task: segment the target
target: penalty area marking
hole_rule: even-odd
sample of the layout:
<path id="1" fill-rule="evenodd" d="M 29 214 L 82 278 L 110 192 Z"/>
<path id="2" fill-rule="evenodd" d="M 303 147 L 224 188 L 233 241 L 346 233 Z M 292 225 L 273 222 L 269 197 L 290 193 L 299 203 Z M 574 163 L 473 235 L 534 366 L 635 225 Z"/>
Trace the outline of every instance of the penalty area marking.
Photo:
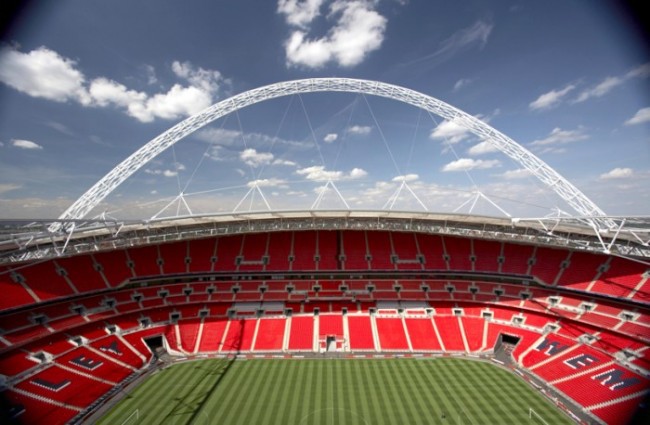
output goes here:
<path id="1" fill-rule="evenodd" d="M 148 409 L 136 408 L 126 419 L 121 425 L 128 425 L 126 421 L 129 421 L 133 415 L 137 413 L 135 423 L 139 423 L 142 416 L 143 420 L 147 416 L 147 412 L 160 412 L 159 407 L 168 407 L 169 403 L 164 404 L 161 403 L 149 406 L 148 405 Z M 204 424 L 209 425 L 211 424 L 210 419 L 206 412 L 201 409 L 201 415 L 204 419 Z M 190 424 L 194 424 L 199 423 L 197 416 Z M 176 404 L 174 407 L 175 408 L 182 406 L 177 400 L 173 400 L 178 402 Z M 107 418 L 109 416 L 105 416 L 101 419 Z M 191 386 L 189 385 L 182 385 L 185 386 Z"/>

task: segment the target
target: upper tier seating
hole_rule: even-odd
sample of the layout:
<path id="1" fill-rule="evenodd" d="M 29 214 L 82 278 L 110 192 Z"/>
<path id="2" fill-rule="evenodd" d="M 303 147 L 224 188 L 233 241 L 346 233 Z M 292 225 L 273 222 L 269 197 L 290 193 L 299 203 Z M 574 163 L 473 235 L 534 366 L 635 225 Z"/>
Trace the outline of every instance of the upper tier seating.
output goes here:
<path id="1" fill-rule="evenodd" d="M 366 236 L 371 267 L 373 270 L 391 270 L 395 269 L 395 265 L 391 261 L 391 257 L 393 254 L 391 246 L 390 234 L 386 232 L 364 232 Z"/>
<path id="2" fill-rule="evenodd" d="M 394 233 L 389 233 L 392 248 L 396 256 L 396 268 L 402 270 L 418 270 L 422 269 L 423 265 L 421 262 L 422 257 L 417 244 L 417 240 L 414 234 L 403 232 L 396 232 Z"/>
<path id="3" fill-rule="evenodd" d="M 277 271 L 290 270 L 292 265 L 289 261 L 289 258 L 292 254 L 292 250 L 293 232 L 276 232 L 270 233 L 270 237 L 268 250 L 269 260 L 265 270 L 272 271 Z"/>
<path id="4" fill-rule="evenodd" d="M 369 270 L 369 258 L 370 258 L 367 247 L 366 234 L 364 231 L 351 231 L 342 233 L 342 247 L 345 260 L 343 263 L 346 270 Z"/>

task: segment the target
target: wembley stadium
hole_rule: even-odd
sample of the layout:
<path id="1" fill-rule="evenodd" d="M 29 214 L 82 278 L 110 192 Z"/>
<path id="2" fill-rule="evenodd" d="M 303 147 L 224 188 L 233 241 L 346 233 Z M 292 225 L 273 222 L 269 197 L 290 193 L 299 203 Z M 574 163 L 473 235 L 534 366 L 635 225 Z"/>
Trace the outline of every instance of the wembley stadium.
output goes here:
<path id="1" fill-rule="evenodd" d="M 609 217 L 577 188 L 531 152 L 482 121 L 426 94 L 376 81 L 326 78 L 282 82 L 240 93 L 180 122 L 138 149 L 80 197 L 56 220 L 3 220 L 0 241 L 0 382 L 3 423 L 55 424 L 64 423 L 256 423 L 341 423 L 579 423 L 620 424 L 644 421 L 650 384 L 650 223 L 646 217 Z M 193 213 L 182 192 L 162 206 L 176 208 L 176 214 L 156 214 L 146 219 L 117 219 L 108 214 L 91 215 L 113 190 L 157 155 L 196 130 L 235 111 L 269 99 L 318 92 L 346 92 L 388 98 L 459 123 L 520 164 L 570 206 L 575 213 L 531 218 L 429 210 L 404 177 L 383 208 L 350 208 L 336 178 L 328 178 L 311 208 L 271 208 L 264 194 L 263 180 L 255 180 L 231 212 Z M 447 365 L 440 378 L 417 384 L 436 365 Z M 421 208 L 398 208 L 403 194 Z M 157 384 L 147 384 L 184 367 L 185 371 Z M 492 201 L 480 192 L 467 202 Z M 439 394 L 439 387 L 457 382 L 459 386 Z M 326 191 L 339 203 L 325 205 Z M 306 368 L 302 379 L 294 368 Z"/>

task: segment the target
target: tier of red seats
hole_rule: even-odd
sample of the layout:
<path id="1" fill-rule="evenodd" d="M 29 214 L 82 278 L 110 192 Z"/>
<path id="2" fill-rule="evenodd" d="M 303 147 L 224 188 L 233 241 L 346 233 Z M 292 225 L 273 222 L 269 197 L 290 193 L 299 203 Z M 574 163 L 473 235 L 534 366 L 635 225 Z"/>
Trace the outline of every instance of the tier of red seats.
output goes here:
<path id="1" fill-rule="evenodd" d="M 224 332 L 227 324 L 227 320 L 210 320 L 203 323 L 203 331 L 198 350 L 198 352 L 217 352 L 221 346 L 221 342 L 224 336 Z"/>
<path id="2" fill-rule="evenodd" d="M 320 314 L 319 319 L 319 337 L 332 336 L 344 336 L 343 327 L 342 316 L 339 314 Z"/>
<path id="3" fill-rule="evenodd" d="M 282 318 L 261 318 L 259 321 L 258 331 L 256 336 L 254 349 L 258 351 L 280 351 L 282 348 L 285 333 L 286 319 Z"/>
<path id="4" fill-rule="evenodd" d="M 221 351 L 226 352 L 231 352 L 250 351 L 252 346 L 255 329 L 257 323 L 257 319 L 232 319 L 229 321 L 228 330 L 225 336 Z"/>
<path id="5" fill-rule="evenodd" d="M 159 254 L 162 261 L 162 269 L 165 274 L 179 274 L 186 273 L 188 269 L 188 265 L 186 263 L 186 258 L 192 258 L 188 256 L 188 242 L 177 242 L 175 243 L 167 243 L 159 245 Z"/>
<path id="6" fill-rule="evenodd" d="M 595 279 L 599 272 L 599 267 L 606 263 L 607 257 L 600 255 L 577 252 L 573 252 L 569 260 L 569 266 L 562 273 L 560 279 L 563 286 L 576 290 L 586 290 L 591 282 Z"/>
<path id="7" fill-rule="evenodd" d="M 312 351 L 314 343 L 314 318 L 311 316 L 295 316 L 291 318 L 291 324 L 289 340 L 289 350 L 296 351 Z"/>
<path id="8" fill-rule="evenodd" d="M 161 266 L 159 263 L 159 259 L 158 246 L 154 245 L 155 246 L 145 246 L 127 249 L 129 259 L 132 263 L 136 276 L 140 277 L 161 275 Z"/>
<path id="9" fill-rule="evenodd" d="M 264 270 L 264 258 L 267 254 L 269 235 L 268 233 L 253 233 L 243 235 L 242 245 L 238 270 L 241 271 L 257 271 Z"/>
<path id="10" fill-rule="evenodd" d="M 242 247 L 243 237 L 240 235 L 234 235 L 232 236 L 225 236 L 217 239 L 216 248 L 216 257 L 215 255 L 216 262 L 214 263 L 213 270 L 218 271 L 236 271 L 236 259 L 240 254 Z"/>
<path id="11" fill-rule="evenodd" d="M 271 271 L 285 271 L 291 269 L 292 264 L 289 260 L 289 258 L 292 254 L 292 249 L 293 233 L 287 232 L 275 232 L 270 234 L 269 246 L 268 249 L 269 261 L 264 270 Z"/>
<path id="12" fill-rule="evenodd" d="M 375 346 L 374 339 L 372 331 L 370 315 L 348 315 L 347 317 L 349 333 L 349 346 L 352 351 L 375 351 Z"/>
<path id="13" fill-rule="evenodd" d="M 45 301 L 70 296 L 75 294 L 73 289 L 63 276 L 60 275 L 53 261 L 48 261 L 44 262 L 38 262 L 26 267 L 21 268 L 16 272 L 22 277 L 23 281 L 33 292 L 40 301 Z"/>
<path id="14" fill-rule="evenodd" d="M 610 259 L 604 255 L 570 251 L 557 248 L 536 247 L 448 236 L 372 231 L 298 231 L 222 236 L 216 238 L 167 243 L 58 259 L 0 271 L 0 285 L 7 288 L 12 301 L 3 308 L 33 303 L 33 298 L 16 279 L 20 279 L 40 301 L 72 296 L 76 292 L 85 293 L 117 286 L 133 276 L 141 277 L 192 272 L 226 271 L 337 270 L 343 265 L 348 270 L 411 268 L 416 269 L 442 270 L 446 269 L 495 273 L 531 274 L 546 284 L 642 300 L 647 300 L 649 296 L 644 289 L 647 279 L 643 277 L 648 268 L 643 265 L 618 258 Z M 418 255 L 423 255 L 424 265 L 419 264 Z M 344 253 L 344 262 L 339 261 L 340 253 Z M 529 267 L 528 260 L 535 262 Z"/>
<path id="15" fill-rule="evenodd" d="M 409 351 L 409 347 L 403 324 L 401 318 L 376 317 L 377 332 L 379 337 L 379 342 L 382 350 L 391 351 L 391 350 L 400 351 Z"/>
<path id="16" fill-rule="evenodd" d="M 101 396 L 110 390 L 113 385 L 79 374 L 73 373 L 56 365 L 53 365 L 27 378 L 15 385 L 17 389 L 49 399 L 79 408 L 83 408 L 88 406 Z"/>
<path id="17" fill-rule="evenodd" d="M 16 418 L 17 423 L 30 424 L 64 425 L 74 418 L 81 410 L 57 405 L 34 397 L 41 397 L 40 395 L 29 393 L 29 396 L 12 390 L 7 390 L 0 393 L 0 397 L 4 398 L 6 402 L 15 407 L 21 406 L 24 410 Z"/>
<path id="18" fill-rule="evenodd" d="M 194 319 L 179 321 L 180 336 L 181 342 L 181 347 L 183 351 L 189 353 L 193 353 L 197 340 L 199 336 L 199 331 L 201 324 L 200 320 Z"/>
<path id="19" fill-rule="evenodd" d="M 442 341 L 441 341 L 446 351 L 466 351 L 457 317 L 453 316 L 434 316 L 435 324 Z"/>
<path id="20" fill-rule="evenodd" d="M 87 255 L 82 256 L 61 258 L 54 261 L 60 268 L 64 270 L 66 275 L 78 292 L 82 293 L 106 289 L 107 285 L 102 276 L 97 270 L 95 265 L 91 256 Z"/>
<path id="21" fill-rule="evenodd" d="M 482 346 L 484 329 L 486 324 L 485 320 L 477 317 L 461 317 L 462 326 L 467 340 L 468 346 L 470 352 L 476 352 L 480 350 Z"/>
<path id="22" fill-rule="evenodd" d="M 418 351 L 437 351 L 442 350 L 441 346 L 432 324 L 431 319 L 427 317 L 428 318 L 405 318 L 405 322 L 410 338 L 413 350 Z"/>
<path id="23" fill-rule="evenodd" d="M 351 231 L 342 233 L 342 245 L 343 253 L 345 256 L 344 266 L 346 270 L 366 270 L 369 268 L 367 244 L 366 239 L 366 233 L 363 231 Z"/>
<path id="24" fill-rule="evenodd" d="M 121 339 L 115 335 L 109 335 L 105 337 L 94 341 L 90 345 L 90 346 L 110 357 L 111 357 L 119 362 L 127 364 L 135 368 L 139 368 L 145 365 L 143 353 L 137 352 L 137 353 L 131 348 Z"/>
<path id="25" fill-rule="evenodd" d="M 0 328 L 5 329 L 4 338 L 15 345 L 57 330 L 65 330 L 90 320 L 95 316 L 85 318 L 72 310 L 73 305 L 82 305 L 89 310 L 104 309 L 97 317 L 105 321 L 121 313 L 122 327 L 128 328 L 138 324 L 138 317 L 148 317 L 153 322 L 163 322 L 169 320 L 169 313 L 164 305 L 183 305 L 195 298 L 204 301 L 233 300 L 232 283 L 216 282 L 209 285 L 219 290 L 212 295 L 194 293 L 193 285 L 181 284 L 119 291 L 105 297 L 91 297 L 94 301 L 77 300 L 71 303 L 58 303 L 34 309 L 30 312 L 20 312 L 0 317 Z M 620 324 L 619 331 L 636 337 L 649 338 L 650 327 L 634 321 L 621 322 L 621 318 L 599 313 L 598 308 L 602 303 L 596 305 L 597 311 L 582 313 L 562 309 L 568 308 L 579 309 L 582 301 L 577 297 L 559 297 L 561 303 L 552 308 L 544 297 L 538 302 L 526 301 L 522 303 L 519 298 L 513 298 L 513 302 L 508 301 L 507 295 L 514 297 L 520 292 L 526 292 L 535 297 L 536 292 L 544 295 L 545 291 L 527 289 L 523 291 L 519 286 L 481 282 L 480 284 L 457 281 L 452 283 L 455 289 L 453 299 L 465 303 L 473 299 L 469 289 L 474 285 L 483 293 L 497 287 L 505 293 L 499 298 L 493 295 L 489 301 L 518 308 L 525 312 L 527 308 L 538 311 L 544 315 L 529 313 L 524 316 L 526 325 L 542 329 L 547 323 L 579 317 L 586 324 L 594 324 L 589 330 L 577 329 L 578 334 L 595 331 L 602 326 L 611 327 Z M 417 291 L 410 291 L 422 285 L 420 281 L 375 281 L 371 283 L 376 289 L 371 296 L 376 299 L 419 299 L 409 297 Z M 263 298 L 260 289 L 270 284 L 251 281 L 237 283 L 240 290 L 234 299 L 240 301 L 259 301 Z M 317 285 L 322 288 L 319 294 L 312 294 L 314 300 L 321 298 L 341 298 L 345 293 L 331 290 L 344 284 L 339 281 L 317 281 L 312 283 L 307 282 L 303 290 L 310 290 Z M 182 318 L 198 317 L 198 310 L 209 304 L 199 302 L 190 307 L 181 307 Z M 304 305 L 304 312 L 311 312 L 318 308 L 322 312 L 329 312 L 331 303 L 313 301 Z M 289 297 L 286 291 L 288 282 L 269 282 L 285 291 L 275 292 L 267 298 L 282 301 Z M 430 300 L 445 299 L 448 291 L 430 290 L 426 297 Z M 502 310 L 494 309 L 496 319 L 510 320 L 514 310 Z M 356 292 L 362 289 L 367 291 L 368 282 L 345 283 Z M 29 316 L 47 316 L 48 322 L 44 325 L 31 322 Z M 110 298 L 118 302 L 113 309 L 107 309 L 103 304 L 103 298 Z M 210 304 L 212 310 L 219 306 L 220 314 L 225 315 L 229 304 Z M 423 281 L 430 288 L 449 283 L 431 281 Z M 154 297 L 142 299 L 138 302 L 132 301 L 135 294 Z M 209 287 L 204 283 L 196 283 L 196 290 L 205 290 Z M 614 304 L 607 311 L 622 312 L 621 308 Z M 291 286 L 298 288 L 303 283 L 292 281 Z M 570 332 L 571 324 L 560 331 L 564 333 Z M 646 312 L 639 316 L 639 320 L 648 317 Z M 187 290 L 192 291 L 190 296 L 182 294 Z M 395 287 L 402 289 L 398 297 Z M 168 295 L 164 300 L 161 296 L 163 292 Z M 128 315 L 139 312 L 140 316 Z M 210 315 L 217 314 L 215 309 Z"/>
<path id="26" fill-rule="evenodd" d="M 395 265 L 397 269 L 404 270 L 420 270 L 423 266 L 421 263 L 420 258 L 421 254 L 417 244 L 417 239 L 413 233 L 401 232 L 392 232 L 394 233 L 389 233 L 392 249 L 396 256 L 397 262 Z"/>
<path id="27" fill-rule="evenodd" d="M 289 351 L 313 350 L 314 332 L 321 338 L 327 335 L 349 336 L 349 350 L 375 351 L 371 322 L 375 322 L 381 350 L 409 351 L 409 340 L 414 351 L 436 351 L 442 349 L 432 325 L 433 320 L 447 351 L 491 349 L 501 331 L 521 337 L 512 355 L 536 373 L 557 382 L 557 386 L 603 419 L 628 402 L 602 407 L 604 380 L 624 381 L 629 372 L 612 357 L 624 350 L 642 357 L 630 362 L 648 370 L 646 347 L 650 337 L 650 314 L 639 306 L 591 298 L 588 293 L 568 296 L 561 289 L 570 288 L 647 302 L 647 267 L 621 259 L 588 253 L 434 235 L 364 231 L 313 231 L 272 233 L 239 235 L 162 244 L 53 260 L 10 270 L 0 270 L 0 288 L 7 295 L 0 304 L 0 311 L 35 303 L 30 291 L 41 301 L 65 300 L 1 316 L 0 373 L 13 377 L 33 368 L 43 368 L 26 356 L 43 350 L 55 356 L 55 363 L 34 375 L 55 379 L 63 372 L 73 373 L 76 382 L 86 379 L 116 383 L 130 374 L 144 362 L 134 349 L 149 361 L 151 353 L 142 340 L 142 335 L 164 335 L 172 348 L 187 352 L 244 351 L 279 351 L 283 347 L 286 318 L 223 319 L 233 302 L 311 300 L 294 308 L 288 340 Z M 423 255 L 425 269 L 531 274 L 548 285 L 556 285 L 558 290 L 487 282 L 447 281 L 372 280 L 375 292 L 366 291 L 369 281 L 315 281 L 298 290 L 302 282 L 290 282 L 297 290 L 289 296 L 286 281 L 199 282 L 95 293 L 112 289 L 130 278 L 204 271 L 312 270 L 421 268 L 417 255 Z M 574 355 L 594 354 L 605 371 L 610 365 L 618 371 L 600 381 L 585 374 L 565 373 L 568 353 L 548 361 L 548 346 L 539 349 L 542 328 L 553 322 L 561 326 L 557 334 L 548 334 L 558 344 L 568 342 Z M 374 306 L 374 302 L 354 303 L 340 285 L 356 290 L 355 300 L 418 300 L 429 303 L 437 311 L 432 318 L 373 317 L 355 314 Z M 495 319 L 509 321 L 515 316 L 523 318 L 524 328 L 485 321 L 479 316 L 483 310 L 493 311 Z M 570 382 L 594 392 L 593 398 L 583 400 L 569 392 Z M 166 324 L 161 328 L 141 330 L 139 320 L 143 318 Z M 75 348 L 67 339 L 80 335 L 90 340 L 88 347 Z M 122 337 L 107 334 L 105 328 L 112 323 L 129 332 Z M 590 345 L 580 344 L 576 339 L 586 333 L 596 338 Z M 319 309 L 319 328 L 314 330 L 314 316 L 298 316 Z M 168 325 L 172 311 L 181 314 L 178 326 Z M 85 367 L 91 358 L 98 358 L 102 365 L 92 370 Z M 347 317 L 347 335 L 341 314 L 344 304 L 350 313 Z M 465 307 L 464 317 L 453 316 L 453 307 Z M 39 389 L 23 389 L 18 382 L 15 388 L 39 395 Z M 199 310 L 208 309 L 207 319 L 199 319 Z M 65 301 L 77 292 L 88 295 Z M 61 400 L 63 388 L 51 400 Z M 550 296 L 558 296 L 559 304 L 551 303 Z M 522 291 L 531 298 L 521 302 Z M 439 309 L 438 300 L 450 302 Z M 467 302 L 482 302 L 470 308 Z M 423 284 L 430 290 L 426 293 L 420 289 Z M 450 283 L 455 291 L 446 291 Z"/>
<path id="28" fill-rule="evenodd" d="M 547 336 L 548 342 L 544 344 L 540 333 L 507 325 L 488 322 L 489 334 L 507 333 L 522 338 L 512 354 L 516 359 L 527 350 L 527 355 L 521 356 L 522 364 L 549 381 L 575 380 L 575 365 L 598 361 L 605 368 L 616 364 L 611 356 L 617 349 L 610 350 L 610 355 L 603 355 L 604 346 L 598 350 L 582 345 L 563 354 L 558 346 L 565 344 L 575 348 L 576 340 L 553 334 Z M 91 350 L 84 347 L 73 348 L 69 343 L 67 352 L 57 356 L 51 373 L 58 372 L 57 379 L 67 372 L 78 382 L 93 376 L 97 382 L 112 384 L 119 382 L 143 364 L 142 359 L 116 335 L 102 336 L 95 334 L 95 340 L 90 343 Z M 409 351 L 409 340 L 415 351 L 440 350 L 440 346 L 430 318 L 372 317 L 368 315 L 348 314 L 347 318 L 349 333 L 349 346 L 352 351 L 370 351 L 375 350 L 371 322 L 375 321 L 382 350 Z M 224 341 L 223 351 L 281 351 L 283 343 L 286 318 L 256 318 L 224 320 L 215 319 L 205 320 L 198 352 L 213 352 L 218 350 L 219 342 Z M 437 315 L 433 316 L 447 351 L 466 351 L 459 322 L 461 322 L 470 351 L 478 351 L 483 345 L 483 332 L 486 322 L 479 316 L 484 309 L 479 305 L 467 305 L 463 310 L 464 316 L 440 315 L 452 313 L 453 307 L 444 304 L 436 307 Z M 146 358 L 150 357 L 141 335 L 164 335 L 172 349 L 178 349 L 177 339 L 181 341 L 181 348 L 188 352 L 193 351 L 197 336 L 187 338 L 183 336 L 198 333 L 199 320 L 180 320 L 177 327 L 172 325 L 125 335 L 124 340 Z M 314 315 L 296 316 L 292 317 L 291 332 L 289 336 L 289 350 L 313 350 Z M 344 337 L 342 316 L 339 312 L 319 315 L 319 335 L 333 335 Z M 6 372 L 14 376 L 38 365 L 23 356 L 20 367 Z M 624 340 L 609 336 L 605 339 L 610 346 L 620 346 Z M 567 332 L 573 336 L 592 328 L 577 326 Z M 488 335 L 485 348 L 492 348 L 497 337 Z M 620 348 L 635 350 L 642 348 L 642 342 Z M 617 366 L 624 374 L 623 378 L 617 375 L 609 379 L 625 379 L 629 370 Z M 575 359 L 589 354 L 589 362 Z M 53 396 L 52 400 L 63 401 L 63 396 Z M 20 382 L 15 386 L 21 390 L 24 384 Z M 191 307 L 190 312 L 197 314 L 198 310 Z M 227 322 L 229 331 L 223 336 Z M 576 399 L 567 389 L 561 389 Z M 55 376 L 43 375 L 45 380 Z M 133 369 L 126 368 L 123 364 L 130 365 Z M 31 390 L 35 394 L 40 394 L 38 390 Z M 61 367 L 77 371 L 70 372 Z M 601 412 L 609 411 L 600 407 Z"/>
<path id="29" fill-rule="evenodd" d="M 540 247 L 538 247 L 535 253 L 534 262 L 530 273 L 546 284 L 553 285 L 561 269 L 561 265 L 568 258 L 568 251 L 559 249 Z"/>
<path id="30" fill-rule="evenodd" d="M 593 407 L 598 407 L 601 403 L 610 402 L 630 396 L 636 401 L 635 406 L 642 402 L 644 398 L 650 383 L 647 379 L 633 372 L 614 364 L 593 369 L 588 373 L 553 384 L 555 388 L 565 393 L 588 410 Z M 597 416 L 606 419 L 616 418 L 615 423 L 627 423 L 636 409 L 629 409 L 629 405 L 616 403 L 591 410 Z"/>
<path id="31" fill-rule="evenodd" d="M 548 381 L 552 381 L 563 378 L 596 367 L 601 367 L 603 363 L 613 362 L 612 358 L 584 344 L 576 344 L 569 349 L 565 350 L 558 354 L 551 357 L 549 361 L 539 363 L 531 365 L 529 369 L 542 378 Z"/>
<path id="32" fill-rule="evenodd" d="M 0 299 L 0 311 L 14 308 L 35 303 L 36 301 L 22 285 L 12 280 L 9 270 L 5 268 L 0 268 L 0 291 L 3 295 Z"/>
<path id="33" fill-rule="evenodd" d="M 433 270 L 447 270 L 447 265 L 444 259 L 444 250 L 441 236 L 425 234 L 417 234 L 418 245 L 422 254 L 424 255 L 425 261 L 425 268 Z"/>
<path id="34" fill-rule="evenodd" d="M 391 260 L 391 256 L 393 255 L 393 251 L 391 245 L 390 233 L 384 232 L 365 232 L 367 240 L 370 259 L 371 268 L 375 270 L 390 270 L 395 269 L 395 266 Z"/>

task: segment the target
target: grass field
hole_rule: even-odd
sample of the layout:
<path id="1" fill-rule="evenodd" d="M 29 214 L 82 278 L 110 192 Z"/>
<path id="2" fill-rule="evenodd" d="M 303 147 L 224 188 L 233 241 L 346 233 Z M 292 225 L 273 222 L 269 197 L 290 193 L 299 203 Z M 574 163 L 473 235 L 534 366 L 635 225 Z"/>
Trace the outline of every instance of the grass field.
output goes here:
<path id="1" fill-rule="evenodd" d="M 543 422 L 529 419 L 528 412 L 530 406 L 549 424 L 571 424 L 570 420 L 519 378 L 491 364 L 461 359 L 440 358 L 434 359 L 251 360 L 239 361 L 216 359 L 196 361 L 179 364 L 162 371 L 147 379 L 105 416 L 100 424 L 120 425 L 138 408 L 138 413 L 130 418 L 127 424 L 320 424 L 324 425 L 347 424 L 535 424 Z"/>

